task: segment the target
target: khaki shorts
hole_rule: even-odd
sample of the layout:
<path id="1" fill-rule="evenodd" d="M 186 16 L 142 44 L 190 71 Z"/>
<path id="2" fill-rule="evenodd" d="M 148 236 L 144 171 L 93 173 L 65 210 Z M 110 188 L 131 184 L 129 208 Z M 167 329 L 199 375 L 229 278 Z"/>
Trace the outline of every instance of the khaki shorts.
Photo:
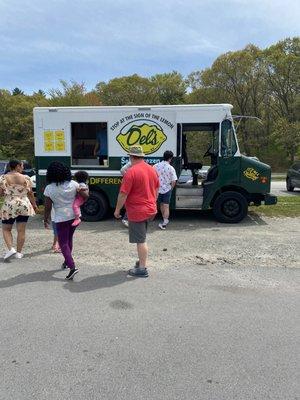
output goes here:
<path id="1" fill-rule="evenodd" d="M 129 221 L 129 242 L 132 243 L 145 243 L 146 241 L 146 237 L 148 225 L 148 220 L 144 220 L 146 221 L 137 222 L 133 222 Z"/>

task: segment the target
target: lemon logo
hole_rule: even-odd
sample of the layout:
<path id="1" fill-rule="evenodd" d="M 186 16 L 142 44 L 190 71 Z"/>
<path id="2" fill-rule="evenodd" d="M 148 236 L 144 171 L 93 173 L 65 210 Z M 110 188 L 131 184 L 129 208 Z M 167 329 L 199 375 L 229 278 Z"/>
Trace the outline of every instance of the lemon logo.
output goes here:
<path id="1" fill-rule="evenodd" d="M 259 174 L 255 169 L 251 168 L 247 168 L 243 173 L 245 177 L 253 181 L 257 180 L 259 178 Z"/>
<path id="2" fill-rule="evenodd" d="M 151 154 L 157 151 L 166 140 L 167 138 L 163 130 L 158 124 L 151 121 L 141 123 L 140 119 L 137 123 L 132 122 L 124 127 L 122 129 L 116 138 L 118 142 L 125 151 L 128 152 L 130 147 L 136 145 L 142 146 L 145 155 Z"/>

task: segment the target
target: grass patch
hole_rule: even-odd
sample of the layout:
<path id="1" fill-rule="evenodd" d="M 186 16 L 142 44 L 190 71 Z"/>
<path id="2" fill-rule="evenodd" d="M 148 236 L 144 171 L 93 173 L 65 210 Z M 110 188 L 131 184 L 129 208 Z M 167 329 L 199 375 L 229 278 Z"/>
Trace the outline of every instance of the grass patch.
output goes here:
<path id="1" fill-rule="evenodd" d="M 271 205 L 267 206 L 263 205 L 258 207 L 253 206 L 249 207 L 249 212 L 270 217 L 300 217 L 300 196 L 294 195 L 289 196 L 279 196 L 277 205 Z"/>

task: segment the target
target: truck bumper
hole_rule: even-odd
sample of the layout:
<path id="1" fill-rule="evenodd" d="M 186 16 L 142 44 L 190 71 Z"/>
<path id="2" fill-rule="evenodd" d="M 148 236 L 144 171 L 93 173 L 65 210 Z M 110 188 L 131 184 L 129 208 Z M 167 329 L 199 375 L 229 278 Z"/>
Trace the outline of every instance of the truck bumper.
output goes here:
<path id="1" fill-rule="evenodd" d="M 270 194 L 266 194 L 264 197 L 264 204 L 267 205 L 273 205 L 277 204 L 277 196 Z"/>

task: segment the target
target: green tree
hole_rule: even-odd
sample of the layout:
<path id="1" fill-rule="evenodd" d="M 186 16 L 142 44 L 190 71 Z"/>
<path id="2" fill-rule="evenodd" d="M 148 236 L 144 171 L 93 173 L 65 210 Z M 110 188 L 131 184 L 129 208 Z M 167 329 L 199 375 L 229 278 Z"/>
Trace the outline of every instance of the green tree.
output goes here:
<path id="1" fill-rule="evenodd" d="M 42 101 L 40 97 L 21 95 L 23 96 L 13 95 L 9 92 L 4 90 L 0 90 L 0 149 L 1 157 L 9 158 L 14 157 L 22 159 L 26 159 L 33 161 L 34 157 L 33 150 L 33 108 L 36 106 L 46 105 L 47 101 L 44 97 Z"/>
<path id="2" fill-rule="evenodd" d="M 300 121 L 290 122 L 284 118 L 279 118 L 276 122 L 274 131 L 272 135 L 276 143 L 282 151 L 284 151 L 289 158 L 291 163 L 293 163 L 296 155 L 300 147 Z"/>
<path id="3" fill-rule="evenodd" d="M 100 105 L 99 99 L 92 93 L 88 93 L 84 83 L 78 83 L 74 81 L 68 82 L 64 80 L 60 81 L 62 88 L 52 89 L 49 92 L 50 99 L 49 100 L 49 105 L 52 106 L 89 106 Z"/>
<path id="4" fill-rule="evenodd" d="M 299 155 L 300 87 L 300 37 L 284 39 L 264 50 L 250 44 L 241 50 L 222 54 L 215 60 L 210 68 L 193 72 L 185 79 L 177 71 L 154 75 L 149 78 L 142 77 L 136 74 L 112 79 L 108 82 L 99 82 L 93 91 L 88 92 L 84 83 L 60 80 L 60 88 L 52 89 L 47 95 L 42 88 L 30 96 L 17 87 L 11 91 L 0 89 L 0 157 L 15 157 L 33 159 L 33 132 L 32 109 L 36 106 L 71 106 L 108 105 L 140 105 L 194 103 L 230 103 L 234 105 L 233 114 L 256 116 L 262 120 L 262 124 L 254 120 L 242 120 L 238 128 L 238 134 L 242 151 L 249 155 L 256 155 L 268 163 L 281 167 L 288 161 L 293 160 Z"/>
<path id="5" fill-rule="evenodd" d="M 24 92 L 20 89 L 17 87 L 13 89 L 12 93 L 14 96 L 19 95 L 24 95 Z"/>
<path id="6" fill-rule="evenodd" d="M 296 103 L 299 104 L 300 78 L 300 40 L 299 36 L 294 38 L 288 38 L 273 45 L 264 51 L 266 75 L 267 79 L 267 85 L 270 98 L 271 98 L 270 105 L 277 117 L 281 118 L 285 118 L 289 121 L 295 121 L 300 118 L 296 111 Z"/>
<path id="7" fill-rule="evenodd" d="M 225 53 L 217 58 L 214 62 L 211 67 L 201 71 L 196 71 L 188 76 L 188 82 L 193 91 L 188 97 L 187 102 L 220 103 L 231 103 L 234 107 L 234 113 L 240 115 L 249 115 L 261 117 L 263 111 L 262 106 L 266 93 L 264 83 L 264 67 L 262 61 L 262 53 L 260 49 L 253 45 L 248 45 L 245 49 L 238 51 Z M 251 154 L 251 139 L 247 130 L 245 121 L 243 120 L 240 125 L 239 135 L 241 139 L 243 149 L 247 154 Z"/>
<path id="8" fill-rule="evenodd" d="M 152 82 L 154 89 L 154 91 L 158 99 L 159 104 L 180 104 L 185 102 L 185 97 L 187 86 L 187 82 L 183 79 L 182 75 L 175 71 L 171 72 L 172 73 L 156 74 L 150 78 L 150 82 Z"/>
<path id="9" fill-rule="evenodd" d="M 149 79 L 142 77 L 136 74 L 112 79 L 108 83 L 100 82 L 96 85 L 95 91 L 98 95 L 102 104 L 107 106 L 112 105 L 120 106 L 127 105 L 145 105 L 158 104 L 159 100 L 152 83 Z"/>
<path id="10" fill-rule="evenodd" d="M 37 92 L 33 92 L 33 96 L 38 96 L 46 98 L 46 93 L 41 89 L 40 88 Z"/>
<path id="11" fill-rule="evenodd" d="M 285 157 L 282 157 L 282 151 L 287 155 L 290 161 L 293 161 L 297 154 L 297 149 L 299 149 L 299 132 L 300 110 L 300 38 L 296 37 L 294 38 L 288 38 L 277 43 L 271 46 L 264 51 L 264 61 L 266 73 L 267 100 L 263 106 L 263 109 L 265 113 L 264 118 L 269 123 L 272 141 L 278 147 L 277 156 L 275 152 L 273 160 L 278 159 L 278 152 L 280 152 L 280 158 L 284 166 Z"/>

